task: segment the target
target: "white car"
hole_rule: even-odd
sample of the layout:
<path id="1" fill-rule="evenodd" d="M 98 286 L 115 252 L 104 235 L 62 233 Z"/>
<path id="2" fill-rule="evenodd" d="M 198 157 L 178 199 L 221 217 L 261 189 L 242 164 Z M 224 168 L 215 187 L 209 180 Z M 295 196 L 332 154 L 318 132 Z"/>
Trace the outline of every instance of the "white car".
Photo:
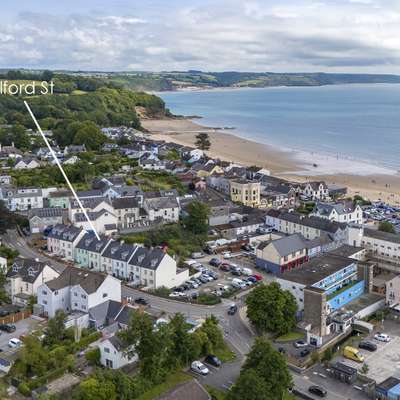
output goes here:
<path id="1" fill-rule="evenodd" d="M 20 339 L 16 338 L 13 338 L 9 340 L 8 345 L 11 348 L 17 348 L 22 346 L 22 341 Z"/>
<path id="2" fill-rule="evenodd" d="M 378 333 L 374 335 L 374 338 L 379 341 L 384 342 L 390 342 L 391 338 L 390 336 L 384 333 L 382 333 L 378 332 Z"/>
<path id="3" fill-rule="evenodd" d="M 232 258 L 232 253 L 228 251 L 222 253 L 224 259 L 228 259 Z"/>
<path id="4" fill-rule="evenodd" d="M 191 365 L 191 370 L 195 372 L 203 375 L 207 375 L 209 374 L 209 370 L 202 362 L 198 361 L 193 361 Z"/>

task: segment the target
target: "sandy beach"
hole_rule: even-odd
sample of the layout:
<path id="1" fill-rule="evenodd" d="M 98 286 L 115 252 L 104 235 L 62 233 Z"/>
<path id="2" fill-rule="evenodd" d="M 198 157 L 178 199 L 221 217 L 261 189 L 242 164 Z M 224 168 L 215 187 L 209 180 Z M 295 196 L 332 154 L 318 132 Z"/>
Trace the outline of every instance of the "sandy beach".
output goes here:
<path id="1" fill-rule="evenodd" d="M 163 140 L 191 146 L 195 143 L 195 136 L 200 132 L 208 132 L 212 145 L 207 154 L 212 157 L 245 165 L 255 165 L 269 169 L 271 174 L 297 182 L 302 182 L 306 180 L 324 180 L 328 183 L 347 186 L 349 195 L 358 194 L 373 201 L 380 200 L 393 204 L 400 204 L 400 175 L 395 171 L 351 160 L 341 160 L 309 153 L 288 151 L 270 145 L 262 144 L 236 136 L 234 130 L 225 130 L 217 128 L 205 127 L 188 119 L 163 119 L 161 120 L 142 120 L 142 125 L 152 133 L 152 137 L 157 140 Z"/>

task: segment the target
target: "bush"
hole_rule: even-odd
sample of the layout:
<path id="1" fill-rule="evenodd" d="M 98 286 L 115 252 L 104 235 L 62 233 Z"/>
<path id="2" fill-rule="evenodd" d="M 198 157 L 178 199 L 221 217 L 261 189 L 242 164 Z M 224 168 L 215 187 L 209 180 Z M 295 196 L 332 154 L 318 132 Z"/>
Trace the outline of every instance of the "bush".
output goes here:
<path id="1" fill-rule="evenodd" d="M 85 357 L 89 364 L 94 366 L 95 365 L 100 365 L 100 358 L 101 356 L 99 348 L 95 348 L 90 350 L 85 353 Z"/>
<path id="2" fill-rule="evenodd" d="M 199 304 L 210 305 L 214 305 L 220 303 L 221 301 L 220 297 L 216 296 L 217 295 L 211 294 L 201 293 L 198 297 L 194 302 L 198 303 Z"/>
<path id="3" fill-rule="evenodd" d="M 22 395 L 27 397 L 31 395 L 31 390 L 28 385 L 24 382 L 21 382 L 18 386 L 18 390 Z"/>

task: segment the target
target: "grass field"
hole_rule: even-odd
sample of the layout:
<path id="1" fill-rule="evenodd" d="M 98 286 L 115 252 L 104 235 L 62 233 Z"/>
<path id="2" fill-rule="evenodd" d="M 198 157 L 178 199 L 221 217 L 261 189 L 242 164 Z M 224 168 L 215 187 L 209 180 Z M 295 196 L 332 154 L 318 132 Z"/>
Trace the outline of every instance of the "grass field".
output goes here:
<path id="1" fill-rule="evenodd" d="M 275 339 L 276 342 L 287 342 L 302 339 L 304 338 L 304 334 L 300 332 L 293 331 L 286 334 L 282 335 Z"/>
<path id="2" fill-rule="evenodd" d="M 155 386 L 150 390 L 146 392 L 137 398 L 137 400 L 152 400 L 172 389 L 181 383 L 192 380 L 193 377 L 185 373 L 181 372 L 177 372 L 169 376 L 167 380 L 163 383 Z"/>

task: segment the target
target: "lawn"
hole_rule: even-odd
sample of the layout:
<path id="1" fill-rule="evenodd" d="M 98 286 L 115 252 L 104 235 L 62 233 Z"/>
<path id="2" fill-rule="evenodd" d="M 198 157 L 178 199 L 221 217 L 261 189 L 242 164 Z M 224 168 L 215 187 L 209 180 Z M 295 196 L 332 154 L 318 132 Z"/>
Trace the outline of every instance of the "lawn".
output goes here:
<path id="1" fill-rule="evenodd" d="M 172 389 L 181 383 L 192 380 L 193 377 L 185 373 L 181 372 L 177 372 L 174 374 L 169 376 L 167 380 L 163 383 L 159 385 L 154 386 L 151 390 L 147 391 L 137 398 L 137 400 L 151 400 L 156 398 L 162 394 Z"/>
<path id="2" fill-rule="evenodd" d="M 300 332 L 294 331 L 289 332 L 289 333 L 282 335 L 275 339 L 276 342 L 288 342 L 297 340 L 302 339 L 304 338 L 304 334 Z"/>

